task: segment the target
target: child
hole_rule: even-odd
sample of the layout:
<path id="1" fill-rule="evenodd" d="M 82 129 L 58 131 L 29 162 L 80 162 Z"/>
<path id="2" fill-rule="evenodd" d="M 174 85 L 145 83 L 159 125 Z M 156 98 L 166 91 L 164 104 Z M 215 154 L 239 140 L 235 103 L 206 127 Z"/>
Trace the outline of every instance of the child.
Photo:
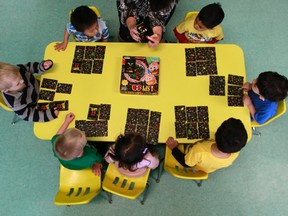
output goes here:
<path id="1" fill-rule="evenodd" d="M 39 94 L 39 81 L 33 76 L 33 72 L 41 75 L 41 73 L 50 69 L 53 65 L 52 60 L 46 60 L 39 63 L 37 62 L 30 62 L 25 65 L 20 64 L 16 66 L 11 65 L 6 63 L 0 62 L 0 88 L 4 102 L 22 119 L 26 121 L 41 122 L 46 122 L 57 118 L 59 111 L 55 109 L 50 109 L 43 111 L 36 109 L 36 104 L 38 100 Z"/>
<path id="2" fill-rule="evenodd" d="M 65 167 L 69 169 L 75 170 L 79 170 L 91 167 L 94 174 L 100 176 L 101 174 L 101 170 L 102 166 L 101 162 L 103 157 L 99 154 L 96 148 L 87 145 L 87 141 L 84 132 L 74 128 L 67 129 L 69 125 L 73 120 L 75 116 L 73 113 L 68 113 L 66 117 L 65 121 L 51 141 L 54 154 L 54 156 L 58 158 L 60 163 Z"/>
<path id="3" fill-rule="evenodd" d="M 67 23 L 66 27 L 64 31 L 64 41 L 61 43 L 57 43 L 55 46 L 55 50 L 61 51 L 60 50 L 66 51 L 65 50 L 67 46 L 70 34 L 73 34 L 77 42 L 94 42 L 98 41 L 107 42 L 108 40 L 109 34 L 106 22 L 99 17 L 97 17 L 96 13 L 91 9 L 87 6 L 81 6 L 77 8 L 71 13 L 70 23 Z"/>
<path id="4" fill-rule="evenodd" d="M 198 14 L 193 14 L 181 23 L 173 30 L 177 39 L 181 43 L 208 43 L 213 44 L 224 38 L 222 28 L 219 24 L 223 21 L 225 15 L 219 3 L 214 3 L 208 5 L 201 9 Z"/>
<path id="5" fill-rule="evenodd" d="M 280 75 L 276 72 L 266 71 L 268 72 L 261 72 L 258 78 L 253 80 L 252 83 L 246 82 L 243 87 L 243 89 L 248 91 L 248 95 L 244 94 L 243 99 L 243 103 L 248 106 L 251 116 L 251 120 L 261 124 L 265 123 L 269 119 L 275 115 L 277 111 L 278 102 L 285 99 L 287 96 L 288 86 L 288 82 L 285 76 Z"/>
<path id="6" fill-rule="evenodd" d="M 159 166 L 159 162 L 158 155 L 154 153 L 150 153 L 144 138 L 140 134 L 130 133 L 132 134 L 122 135 L 118 136 L 115 144 L 111 146 L 105 156 L 105 160 L 109 163 L 115 163 L 116 166 L 121 174 L 131 177 L 140 176 L 146 172 L 148 168 L 154 169 Z"/>
<path id="7" fill-rule="evenodd" d="M 230 166 L 233 162 L 239 155 L 239 151 L 246 145 L 247 139 L 247 133 L 243 124 L 240 120 L 232 118 L 227 119 L 229 120 L 224 121 L 221 125 L 217 130 L 215 136 L 215 140 L 205 140 L 197 142 L 195 145 L 191 145 L 186 151 L 184 155 L 177 147 L 179 143 L 171 137 L 167 138 L 166 144 L 168 148 L 172 150 L 172 153 L 175 158 L 182 166 L 187 167 L 192 167 L 196 170 L 200 170 L 209 173 L 216 171 L 218 169 Z"/>

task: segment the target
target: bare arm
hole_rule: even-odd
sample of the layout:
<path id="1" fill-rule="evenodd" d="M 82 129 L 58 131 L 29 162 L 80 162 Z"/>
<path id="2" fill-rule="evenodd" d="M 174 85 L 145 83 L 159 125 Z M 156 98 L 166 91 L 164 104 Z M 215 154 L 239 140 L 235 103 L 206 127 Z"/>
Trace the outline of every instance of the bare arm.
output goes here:
<path id="1" fill-rule="evenodd" d="M 64 122 L 57 132 L 57 134 L 61 134 L 64 133 L 64 132 L 68 127 L 71 122 L 72 122 L 75 117 L 76 116 L 72 113 L 68 113 L 70 114 L 67 114 Z"/>
<path id="2" fill-rule="evenodd" d="M 152 30 L 154 34 L 150 36 L 147 36 L 148 40 L 149 38 L 148 46 L 151 48 L 158 46 L 161 40 L 162 36 L 162 32 L 163 30 L 161 26 L 156 26 L 152 28 Z"/>
<path id="3" fill-rule="evenodd" d="M 64 29 L 64 39 L 62 43 L 56 43 L 55 47 L 54 45 L 55 50 L 60 51 L 60 50 L 65 51 L 66 48 L 68 43 L 69 37 L 70 36 L 67 31 L 68 30 Z"/>

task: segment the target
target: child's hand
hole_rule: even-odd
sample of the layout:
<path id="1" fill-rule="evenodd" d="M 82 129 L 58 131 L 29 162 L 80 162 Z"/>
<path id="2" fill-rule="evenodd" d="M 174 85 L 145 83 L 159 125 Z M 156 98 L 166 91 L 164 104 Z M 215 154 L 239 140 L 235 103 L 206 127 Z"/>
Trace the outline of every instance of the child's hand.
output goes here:
<path id="1" fill-rule="evenodd" d="M 57 117 L 59 114 L 59 110 L 56 109 L 58 108 L 54 108 L 54 113 Z"/>
<path id="2" fill-rule="evenodd" d="M 166 144 L 168 147 L 168 148 L 172 150 L 178 146 L 178 141 L 176 141 L 173 137 L 169 137 L 166 142 Z"/>
<path id="3" fill-rule="evenodd" d="M 63 42 L 61 43 L 56 43 L 55 47 L 54 45 L 55 50 L 60 51 L 60 50 L 65 51 L 66 47 L 67 47 L 67 43 Z"/>
<path id="4" fill-rule="evenodd" d="M 71 122 L 72 122 L 75 117 L 75 115 L 71 112 L 72 113 L 68 113 L 66 116 L 65 121 L 70 123 Z"/>
<path id="5" fill-rule="evenodd" d="M 243 103 L 248 106 L 252 104 L 252 102 L 249 96 L 247 95 L 243 95 Z"/>
<path id="6" fill-rule="evenodd" d="M 148 46 L 151 48 L 155 47 L 159 45 L 161 39 L 159 35 L 158 34 L 154 34 L 151 36 L 147 36 L 148 41 L 149 39 L 148 44 Z"/>
<path id="7" fill-rule="evenodd" d="M 100 176 L 101 176 L 101 168 L 103 167 L 102 163 L 95 162 L 92 167 L 92 170 L 95 175 Z"/>
<path id="8" fill-rule="evenodd" d="M 251 83 L 247 82 L 241 87 L 245 90 L 248 91 L 249 91 L 253 88 L 252 87 Z"/>

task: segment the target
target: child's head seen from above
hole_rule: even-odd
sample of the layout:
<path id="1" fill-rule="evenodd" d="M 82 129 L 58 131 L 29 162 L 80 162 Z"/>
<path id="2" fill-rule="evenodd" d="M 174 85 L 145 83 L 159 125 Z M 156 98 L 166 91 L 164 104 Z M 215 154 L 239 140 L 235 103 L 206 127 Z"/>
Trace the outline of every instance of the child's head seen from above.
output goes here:
<path id="1" fill-rule="evenodd" d="M 287 97 L 288 85 L 288 81 L 286 77 L 277 73 L 278 72 L 266 71 L 268 72 L 264 72 L 260 73 L 257 79 L 253 80 L 252 85 L 252 89 L 255 93 L 259 95 L 259 98 L 263 100 L 267 99 L 271 101 L 278 102 L 286 98 Z"/>
<path id="2" fill-rule="evenodd" d="M 119 162 L 119 167 L 122 167 L 132 171 L 132 166 L 143 160 L 144 156 L 147 152 L 148 150 L 145 139 L 140 135 L 135 133 L 131 133 L 131 134 L 122 135 L 118 136 L 118 137 L 115 144 L 115 160 Z"/>
<path id="3" fill-rule="evenodd" d="M 229 118 L 228 120 L 224 121 L 221 125 L 217 130 L 215 136 L 216 143 L 219 150 L 225 153 L 234 153 L 240 151 L 246 144 L 248 136 L 245 128 L 241 120 L 233 118 Z"/>
<path id="4" fill-rule="evenodd" d="M 71 129 L 68 129 L 55 140 L 54 149 L 55 152 L 58 157 L 63 160 L 71 160 L 73 159 L 82 157 L 83 153 L 83 150 L 87 142 L 86 136 L 85 136 L 84 132 L 83 132 L 78 129 L 74 128 L 69 128 Z"/>
<path id="5" fill-rule="evenodd" d="M 0 88 L 1 92 L 14 92 L 22 90 L 25 87 L 23 78 L 22 77 L 20 73 L 18 68 L 16 66 L 12 65 L 2 62 L 0 62 Z"/>
<path id="6" fill-rule="evenodd" d="M 79 6 L 81 7 L 77 7 L 71 14 L 70 20 L 72 25 L 73 25 L 78 32 L 81 32 L 90 37 L 91 37 L 95 36 L 98 32 L 98 20 L 97 16 L 94 11 L 87 6 Z"/>
<path id="7" fill-rule="evenodd" d="M 220 24 L 223 20 L 225 15 L 220 3 L 214 3 L 206 6 L 201 9 L 196 18 L 194 24 L 194 28 L 199 31 L 203 31 L 208 29 L 212 29 L 216 26 Z"/>

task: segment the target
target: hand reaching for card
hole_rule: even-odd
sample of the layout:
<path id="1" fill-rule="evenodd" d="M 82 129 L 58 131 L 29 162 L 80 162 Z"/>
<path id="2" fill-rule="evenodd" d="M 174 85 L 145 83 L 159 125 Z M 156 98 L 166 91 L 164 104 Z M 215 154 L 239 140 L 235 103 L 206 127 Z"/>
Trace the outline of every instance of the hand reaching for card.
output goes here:
<path id="1" fill-rule="evenodd" d="M 168 147 L 168 148 L 172 150 L 178 146 L 178 141 L 176 141 L 173 137 L 169 137 L 166 142 L 166 144 Z"/>
<path id="2" fill-rule="evenodd" d="M 71 112 L 72 113 L 68 113 L 66 116 L 65 122 L 69 123 L 72 122 L 75 117 L 75 115 Z"/>

